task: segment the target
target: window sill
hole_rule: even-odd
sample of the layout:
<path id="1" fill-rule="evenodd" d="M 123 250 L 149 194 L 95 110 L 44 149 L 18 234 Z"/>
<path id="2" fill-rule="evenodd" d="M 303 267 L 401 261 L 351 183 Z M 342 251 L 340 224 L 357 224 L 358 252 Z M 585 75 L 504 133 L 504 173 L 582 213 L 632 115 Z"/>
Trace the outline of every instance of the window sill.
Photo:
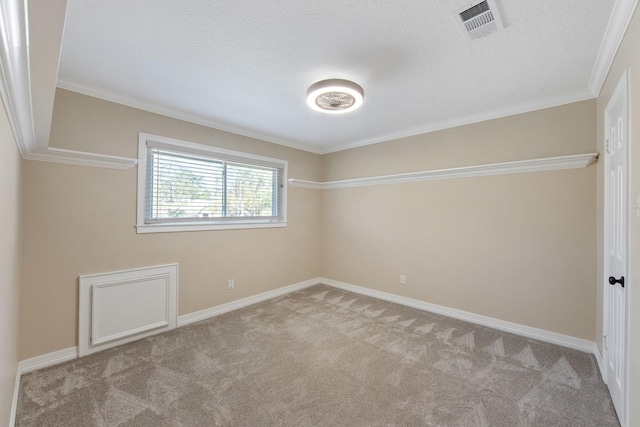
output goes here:
<path id="1" fill-rule="evenodd" d="M 207 231 L 222 230 L 247 229 L 278 228 L 287 227 L 287 222 L 258 222 L 254 223 L 240 222 L 236 223 L 230 222 L 229 223 L 201 224 L 203 223 L 193 224 L 145 224 L 136 226 L 137 234 L 155 233 L 178 232 Z"/>

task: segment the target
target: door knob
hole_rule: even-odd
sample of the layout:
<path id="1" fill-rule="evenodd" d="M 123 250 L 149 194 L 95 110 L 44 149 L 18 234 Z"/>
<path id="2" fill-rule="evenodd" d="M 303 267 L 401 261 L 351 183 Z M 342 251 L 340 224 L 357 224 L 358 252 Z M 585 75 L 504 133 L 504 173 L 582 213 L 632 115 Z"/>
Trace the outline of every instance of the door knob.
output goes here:
<path id="1" fill-rule="evenodd" d="M 625 285 L 624 286 L 625 281 L 624 280 L 624 276 L 621 276 L 620 279 L 615 279 L 615 277 L 611 276 L 610 276 L 608 280 L 609 280 L 609 284 L 615 286 L 616 283 L 620 283 L 620 284 L 623 289 Z"/>

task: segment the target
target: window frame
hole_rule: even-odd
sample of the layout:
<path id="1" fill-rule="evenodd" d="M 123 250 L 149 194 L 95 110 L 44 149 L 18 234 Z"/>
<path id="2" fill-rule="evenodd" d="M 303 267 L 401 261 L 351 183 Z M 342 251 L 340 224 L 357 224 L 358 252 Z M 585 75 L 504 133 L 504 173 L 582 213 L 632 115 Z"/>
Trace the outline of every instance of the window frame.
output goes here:
<path id="1" fill-rule="evenodd" d="M 136 227 L 137 233 L 151 233 L 197 231 L 266 228 L 287 227 L 287 178 L 288 162 L 285 160 L 225 149 L 213 146 L 180 140 L 141 132 L 139 134 L 138 157 L 137 196 L 137 220 Z M 190 221 L 152 222 L 148 224 L 145 220 L 145 209 L 147 201 L 146 187 L 147 171 L 147 154 L 149 142 L 156 148 L 163 148 L 179 153 L 205 156 L 210 158 L 256 166 L 282 169 L 281 206 L 282 215 L 278 217 L 228 217 L 221 219 Z"/>

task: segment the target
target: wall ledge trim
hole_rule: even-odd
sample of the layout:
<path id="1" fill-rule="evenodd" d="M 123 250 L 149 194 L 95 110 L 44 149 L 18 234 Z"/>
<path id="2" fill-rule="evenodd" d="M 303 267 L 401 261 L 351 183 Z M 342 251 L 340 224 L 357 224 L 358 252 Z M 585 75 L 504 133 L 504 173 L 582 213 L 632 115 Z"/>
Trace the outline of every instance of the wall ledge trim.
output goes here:
<path id="1" fill-rule="evenodd" d="M 591 354 L 595 354 L 595 342 L 528 326 L 468 312 L 393 294 L 325 278 L 319 278 L 320 283 L 336 288 L 387 301 L 465 321 L 499 330 L 581 351 Z"/>
<path id="2" fill-rule="evenodd" d="M 33 160 L 75 165 L 123 170 L 128 170 L 138 163 L 138 159 L 129 158 L 93 153 L 83 152 L 51 147 L 44 149 L 39 148 L 31 150 L 23 155 L 24 160 Z"/>
<path id="3" fill-rule="evenodd" d="M 288 179 L 288 184 L 293 187 L 305 188 L 310 189 L 321 190 L 325 189 L 326 183 L 319 182 L 299 179 L 295 179 L 291 178 L 293 179 Z"/>
<path id="4" fill-rule="evenodd" d="M 330 189 L 401 183 L 474 177 L 534 172 L 574 169 L 587 167 L 598 160 L 599 153 L 589 153 L 585 154 L 563 156 L 517 161 L 444 169 L 405 173 L 391 175 L 367 177 L 324 182 L 309 181 L 292 178 L 288 180 L 289 185 L 297 187 L 326 190 Z"/>

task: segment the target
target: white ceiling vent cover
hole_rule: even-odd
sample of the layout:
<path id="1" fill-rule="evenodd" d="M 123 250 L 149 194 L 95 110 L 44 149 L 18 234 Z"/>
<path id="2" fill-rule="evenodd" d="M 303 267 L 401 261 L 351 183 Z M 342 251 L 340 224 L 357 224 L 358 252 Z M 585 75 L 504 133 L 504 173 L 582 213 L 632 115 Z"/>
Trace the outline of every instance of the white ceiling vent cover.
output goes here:
<path id="1" fill-rule="evenodd" d="M 485 36 L 500 29 L 504 28 L 502 20 L 496 5 L 495 0 L 485 0 L 480 2 L 476 2 L 454 13 L 456 20 L 462 27 L 465 34 L 472 40 Z"/>

